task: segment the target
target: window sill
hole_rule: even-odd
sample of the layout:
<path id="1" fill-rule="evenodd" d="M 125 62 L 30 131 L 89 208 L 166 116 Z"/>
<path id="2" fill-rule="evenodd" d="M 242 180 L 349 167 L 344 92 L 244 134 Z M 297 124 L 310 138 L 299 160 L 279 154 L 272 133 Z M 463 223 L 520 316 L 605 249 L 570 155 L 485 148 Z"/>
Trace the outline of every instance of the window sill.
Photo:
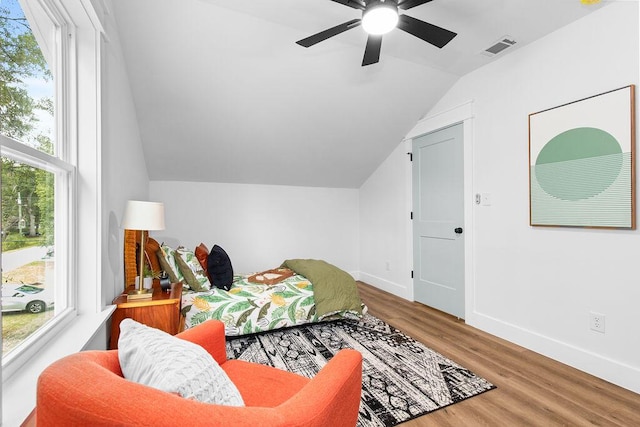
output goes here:
<path id="1" fill-rule="evenodd" d="M 47 345 L 45 349 L 36 354 L 15 373 L 2 384 L 2 425 L 16 426 L 21 424 L 35 407 L 36 403 L 36 390 L 37 380 L 41 372 L 53 362 L 65 356 L 82 350 L 91 340 L 110 317 L 116 306 L 108 306 L 102 311 L 95 314 L 85 314 L 77 316 L 71 321 L 68 327 Z"/>

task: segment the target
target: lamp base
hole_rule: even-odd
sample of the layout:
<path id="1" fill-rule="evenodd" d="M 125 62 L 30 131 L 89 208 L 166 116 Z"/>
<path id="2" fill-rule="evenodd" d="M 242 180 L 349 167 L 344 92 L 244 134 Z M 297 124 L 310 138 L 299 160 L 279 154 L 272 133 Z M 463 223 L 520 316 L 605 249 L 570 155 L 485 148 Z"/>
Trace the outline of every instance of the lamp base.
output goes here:
<path id="1" fill-rule="evenodd" d="M 128 301 L 132 300 L 145 299 L 150 299 L 154 296 L 152 290 L 144 289 L 135 289 L 133 290 L 128 291 L 127 295 L 127 299 Z"/>

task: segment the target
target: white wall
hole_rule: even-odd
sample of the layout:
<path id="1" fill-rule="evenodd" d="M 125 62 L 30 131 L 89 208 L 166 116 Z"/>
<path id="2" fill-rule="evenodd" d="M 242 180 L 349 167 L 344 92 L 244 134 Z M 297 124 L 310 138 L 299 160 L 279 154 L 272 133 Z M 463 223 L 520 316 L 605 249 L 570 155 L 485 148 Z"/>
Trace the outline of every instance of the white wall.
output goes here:
<path id="1" fill-rule="evenodd" d="M 104 2 L 108 10 L 100 16 L 105 32 L 102 44 L 101 70 L 102 84 L 101 98 L 102 102 L 102 163 L 102 232 L 103 248 L 101 264 L 102 268 L 102 294 L 103 304 L 108 304 L 124 289 L 123 242 L 124 231 L 119 227 L 127 200 L 148 200 L 149 183 L 134 104 L 126 71 L 116 25 L 109 11 L 110 2 Z M 100 14 L 103 8 L 96 7 Z"/>
<path id="2" fill-rule="evenodd" d="M 408 251 L 410 238 L 411 190 L 409 186 L 411 177 L 411 163 L 407 154 L 411 148 L 404 143 L 400 143 L 392 153 L 367 180 L 360 189 L 360 271 L 359 278 L 367 283 L 408 299 L 413 300 L 412 280 L 410 274 L 412 267 L 411 257 Z"/>
<path id="3" fill-rule="evenodd" d="M 533 228 L 528 225 L 528 114 L 627 85 L 639 83 L 638 3 L 619 1 L 611 4 L 529 46 L 525 46 L 460 79 L 426 116 L 433 116 L 472 100 L 474 109 L 472 165 L 467 170 L 472 176 L 473 192 L 492 193 L 492 205 L 472 208 L 473 265 L 468 265 L 472 299 L 467 301 L 466 318 L 467 323 L 640 393 L 640 323 L 636 321 L 640 297 L 638 251 L 638 231 L 553 228 Z M 403 164 L 404 150 L 398 148 L 362 188 L 360 204 L 364 207 L 397 195 L 402 175 L 406 173 Z M 365 236 L 378 231 L 368 228 L 385 220 L 384 215 L 394 215 L 390 222 L 400 221 L 405 214 L 401 208 L 387 208 L 374 218 L 361 210 L 361 234 Z M 378 267 L 384 258 L 363 259 L 361 274 L 381 275 L 383 279 L 405 286 L 403 282 Z M 589 329 L 589 311 L 606 314 L 606 332 L 602 334 Z M 390 248 L 409 244 L 405 234 L 387 235 Z M 369 187 L 372 182 L 395 176 L 396 185 Z"/>
<path id="4" fill-rule="evenodd" d="M 358 190 L 325 188 L 238 184 L 150 181 L 150 200 L 165 202 L 166 231 L 150 233 L 153 237 L 170 245 L 180 244 L 191 249 L 203 242 L 210 250 L 215 243 L 224 248 L 229 255 L 235 272 L 242 273 L 261 271 L 279 266 L 286 258 L 310 258 L 323 259 L 353 274 L 358 270 Z"/>

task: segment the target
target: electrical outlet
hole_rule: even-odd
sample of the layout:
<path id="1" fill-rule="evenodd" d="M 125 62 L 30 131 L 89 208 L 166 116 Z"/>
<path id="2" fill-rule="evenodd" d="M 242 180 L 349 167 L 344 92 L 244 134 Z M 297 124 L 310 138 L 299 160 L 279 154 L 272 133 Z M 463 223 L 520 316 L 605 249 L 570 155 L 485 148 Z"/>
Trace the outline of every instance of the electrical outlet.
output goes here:
<path id="1" fill-rule="evenodd" d="M 605 332 L 605 315 L 600 313 L 590 312 L 590 328 L 591 330 L 603 333 Z"/>

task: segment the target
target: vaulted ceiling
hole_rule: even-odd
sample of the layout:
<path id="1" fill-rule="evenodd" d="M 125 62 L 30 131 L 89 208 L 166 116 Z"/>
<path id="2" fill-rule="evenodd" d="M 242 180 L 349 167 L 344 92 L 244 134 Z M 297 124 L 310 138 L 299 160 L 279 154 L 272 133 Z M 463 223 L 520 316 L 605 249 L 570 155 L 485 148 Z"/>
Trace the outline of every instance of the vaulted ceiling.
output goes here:
<path id="1" fill-rule="evenodd" d="M 358 188 L 459 77 L 580 18 L 605 4 L 585 6 L 577 0 L 436 0 L 403 12 L 459 34 L 441 50 L 397 29 L 384 36 L 379 64 L 361 67 L 367 35 L 358 27 L 306 49 L 294 42 L 344 22 L 361 17 L 361 12 L 329 0 L 113 0 L 113 9 L 133 97 L 150 180 L 172 180 Z M 518 43 L 494 58 L 481 53 L 507 34 Z"/>

